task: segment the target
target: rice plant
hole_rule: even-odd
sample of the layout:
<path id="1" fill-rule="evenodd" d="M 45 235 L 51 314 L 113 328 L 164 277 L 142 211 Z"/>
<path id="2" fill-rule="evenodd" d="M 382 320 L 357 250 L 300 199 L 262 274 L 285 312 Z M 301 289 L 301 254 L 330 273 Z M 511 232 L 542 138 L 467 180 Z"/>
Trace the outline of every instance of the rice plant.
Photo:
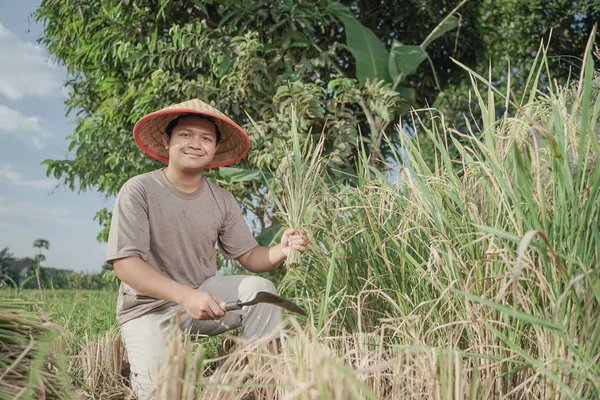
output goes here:
<path id="1" fill-rule="evenodd" d="M 274 178 L 270 184 L 270 194 L 275 206 L 275 216 L 281 219 L 287 228 L 304 229 L 310 225 L 315 217 L 314 213 L 320 198 L 323 185 L 323 174 L 326 158 L 322 154 L 325 136 L 321 135 L 320 139 L 314 144 L 311 135 L 307 136 L 301 146 L 301 136 L 298 130 L 298 120 L 296 112 L 292 109 L 291 122 L 291 131 L 292 147 L 281 162 L 278 168 L 274 173 Z M 292 250 L 285 263 L 288 268 L 295 268 L 300 267 L 301 256 L 298 251 Z M 262 129 L 252 121 L 256 130 Z"/>
<path id="2" fill-rule="evenodd" d="M 434 164 L 427 163 L 419 150 L 419 137 L 410 140 L 402 122 L 397 128 L 403 146 L 395 151 L 397 175 L 390 178 L 369 166 L 364 153 L 359 168 L 358 184 L 322 197 L 319 225 L 324 229 L 314 235 L 319 246 L 314 246 L 304 274 L 287 275 L 288 287 L 296 287 L 289 280 L 300 280 L 313 301 L 306 305 L 322 314 L 316 317 L 331 336 L 352 332 L 366 334 L 385 325 L 389 332 L 381 339 L 385 349 L 399 348 L 428 353 L 452 354 L 479 379 L 469 383 L 475 397 L 518 397 L 587 398 L 600 396 L 600 337 L 598 277 L 600 202 L 600 167 L 598 163 L 598 117 L 600 108 L 591 52 L 586 55 L 584 71 L 576 84 L 564 88 L 552 86 L 541 92 L 535 82 L 545 68 L 544 48 L 528 83 L 530 95 L 520 102 L 511 99 L 509 86 L 505 94 L 495 90 L 490 81 L 471 71 L 474 96 L 482 115 L 482 126 L 470 125 L 467 133 L 448 128 L 443 116 L 433 109 L 412 113 L 413 127 L 435 144 Z M 461 157 L 450 159 L 444 138 L 452 141 Z M 495 115 L 497 100 L 507 109 L 505 115 Z M 486 84 L 487 92 L 479 92 L 479 84 Z"/>

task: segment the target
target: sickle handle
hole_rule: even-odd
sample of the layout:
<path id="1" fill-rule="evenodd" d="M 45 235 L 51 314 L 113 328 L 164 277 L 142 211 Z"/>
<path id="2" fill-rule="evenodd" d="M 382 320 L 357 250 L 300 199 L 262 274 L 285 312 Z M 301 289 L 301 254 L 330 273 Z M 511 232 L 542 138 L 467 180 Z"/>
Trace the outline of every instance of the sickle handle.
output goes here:
<path id="1" fill-rule="evenodd" d="M 239 301 L 233 301 L 229 302 L 224 302 L 220 303 L 220 308 L 224 311 L 241 310 L 242 308 Z"/>

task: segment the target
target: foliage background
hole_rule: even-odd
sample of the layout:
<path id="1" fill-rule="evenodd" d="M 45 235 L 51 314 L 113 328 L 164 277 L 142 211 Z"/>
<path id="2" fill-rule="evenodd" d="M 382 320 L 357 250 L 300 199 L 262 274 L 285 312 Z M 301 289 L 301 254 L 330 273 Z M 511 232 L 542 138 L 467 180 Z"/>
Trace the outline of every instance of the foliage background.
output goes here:
<path id="1" fill-rule="evenodd" d="M 266 185 L 249 174 L 258 169 L 276 169 L 290 141 L 290 108 L 297 110 L 301 134 L 327 132 L 325 153 L 332 153 L 327 170 L 342 181 L 354 170 L 359 134 L 379 170 L 386 170 L 391 148 L 380 137 L 383 130 L 395 141 L 392 123 L 411 108 L 436 103 L 459 124 L 468 107 L 468 80 L 451 58 L 481 71 L 492 59 L 498 86 L 507 81 L 504 63 L 508 56 L 520 61 L 512 66 L 513 79 L 523 80 L 537 46 L 555 29 L 548 53 L 555 78 L 564 81 L 568 71 L 564 66 L 580 55 L 593 21 L 598 19 L 600 6 L 594 1 L 467 1 L 456 14 L 459 25 L 427 45 L 425 59 L 395 87 L 385 76 L 361 77 L 346 34 L 343 15 L 355 16 L 359 24 L 351 26 L 369 31 L 390 52 L 395 42 L 410 46 L 418 46 L 460 2 L 447 0 L 383 2 L 318 0 L 312 1 L 183 1 L 171 0 L 143 1 L 62 1 L 44 0 L 35 16 L 45 27 L 41 42 L 58 62 L 64 64 L 69 72 L 67 109 L 76 120 L 76 129 L 67 139 L 76 157 L 46 161 L 49 173 L 59 178 L 72 190 L 97 190 L 109 196 L 116 194 L 123 183 L 133 176 L 162 166 L 144 155 L 134 144 L 131 133 L 135 121 L 147 113 L 195 96 L 210 102 L 249 129 L 253 149 L 237 170 L 213 171 L 210 175 L 238 197 L 258 233 L 273 224 L 272 207 L 265 199 Z M 103 208 L 96 216 L 103 229 L 97 238 L 106 241 L 111 212 Z M 434 151 L 425 142 L 422 147 L 426 161 Z M 258 238 L 266 243 L 273 237 L 271 232 Z M 253 129 L 247 116 L 257 121 L 260 129 Z M 474 118 L 480 118 L 476 108 Z"/>

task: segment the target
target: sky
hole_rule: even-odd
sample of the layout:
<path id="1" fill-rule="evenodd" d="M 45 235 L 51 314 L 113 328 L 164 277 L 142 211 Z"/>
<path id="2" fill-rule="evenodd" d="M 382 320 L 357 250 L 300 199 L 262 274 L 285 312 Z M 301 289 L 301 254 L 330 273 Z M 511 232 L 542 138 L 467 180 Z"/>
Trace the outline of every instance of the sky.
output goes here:
<path id="1" fill-rule="evenodd" d="M 69 141 L 64 139 L 74 131 L 74 115 L 66 116 L 66 91 L 64 84 L 67 77 L 66 69 L 55 64 L 43 47 L 37 44 L 37 40 L 42 34 L 44 28 L 30 17 L 42 0 L 0 0 L 0 250 L 7 246 L 14 257 L 21 258 L 38 254 L 32 243 L 39 238 L 49 240 L 50 248 L 44 251 L 47 260 L 41 266 L 89 272 L 99 272 L 104 262 L 106 244 L 96 240 L 100 227 L 94 216 L 99 209 L 106 207 L 112 209 L 114 200 L 96 192 L 72 193 L 55 179 L 46 175 L 46 167 L 40 164 L 44 159 L 66 159 L 75 157 L 68 150 Z"/>

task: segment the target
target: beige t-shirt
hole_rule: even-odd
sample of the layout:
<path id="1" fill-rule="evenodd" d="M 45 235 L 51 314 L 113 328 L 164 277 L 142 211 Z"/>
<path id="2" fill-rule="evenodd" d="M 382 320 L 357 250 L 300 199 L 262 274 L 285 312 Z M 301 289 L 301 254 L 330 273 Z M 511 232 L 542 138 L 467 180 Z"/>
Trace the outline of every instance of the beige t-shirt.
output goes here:
<path id="1" fill-rule="evenodd" d="M 168 277 L 189 287 L 197 288 L 208 278 L 216 274 L 216 246 L 217 241 L 224 258 L 233 259 L 244 254 L 258 245 L 245 222 L 239 205 L 231 193 L 210 182 L 204 177 L 199 189 L 192 193 L 182 192 L 169 181 L 161 169 L 132 178 L 125 183 L 116 198 L 109 235 L 106 260 L 109 264 L 120 258 L 137 256 Z M 171 306 L 174 303 L 139 294 L 130 286 L 121 282 L 117 306 L 117 321 L 121 324 L 139 316 Z"/>

